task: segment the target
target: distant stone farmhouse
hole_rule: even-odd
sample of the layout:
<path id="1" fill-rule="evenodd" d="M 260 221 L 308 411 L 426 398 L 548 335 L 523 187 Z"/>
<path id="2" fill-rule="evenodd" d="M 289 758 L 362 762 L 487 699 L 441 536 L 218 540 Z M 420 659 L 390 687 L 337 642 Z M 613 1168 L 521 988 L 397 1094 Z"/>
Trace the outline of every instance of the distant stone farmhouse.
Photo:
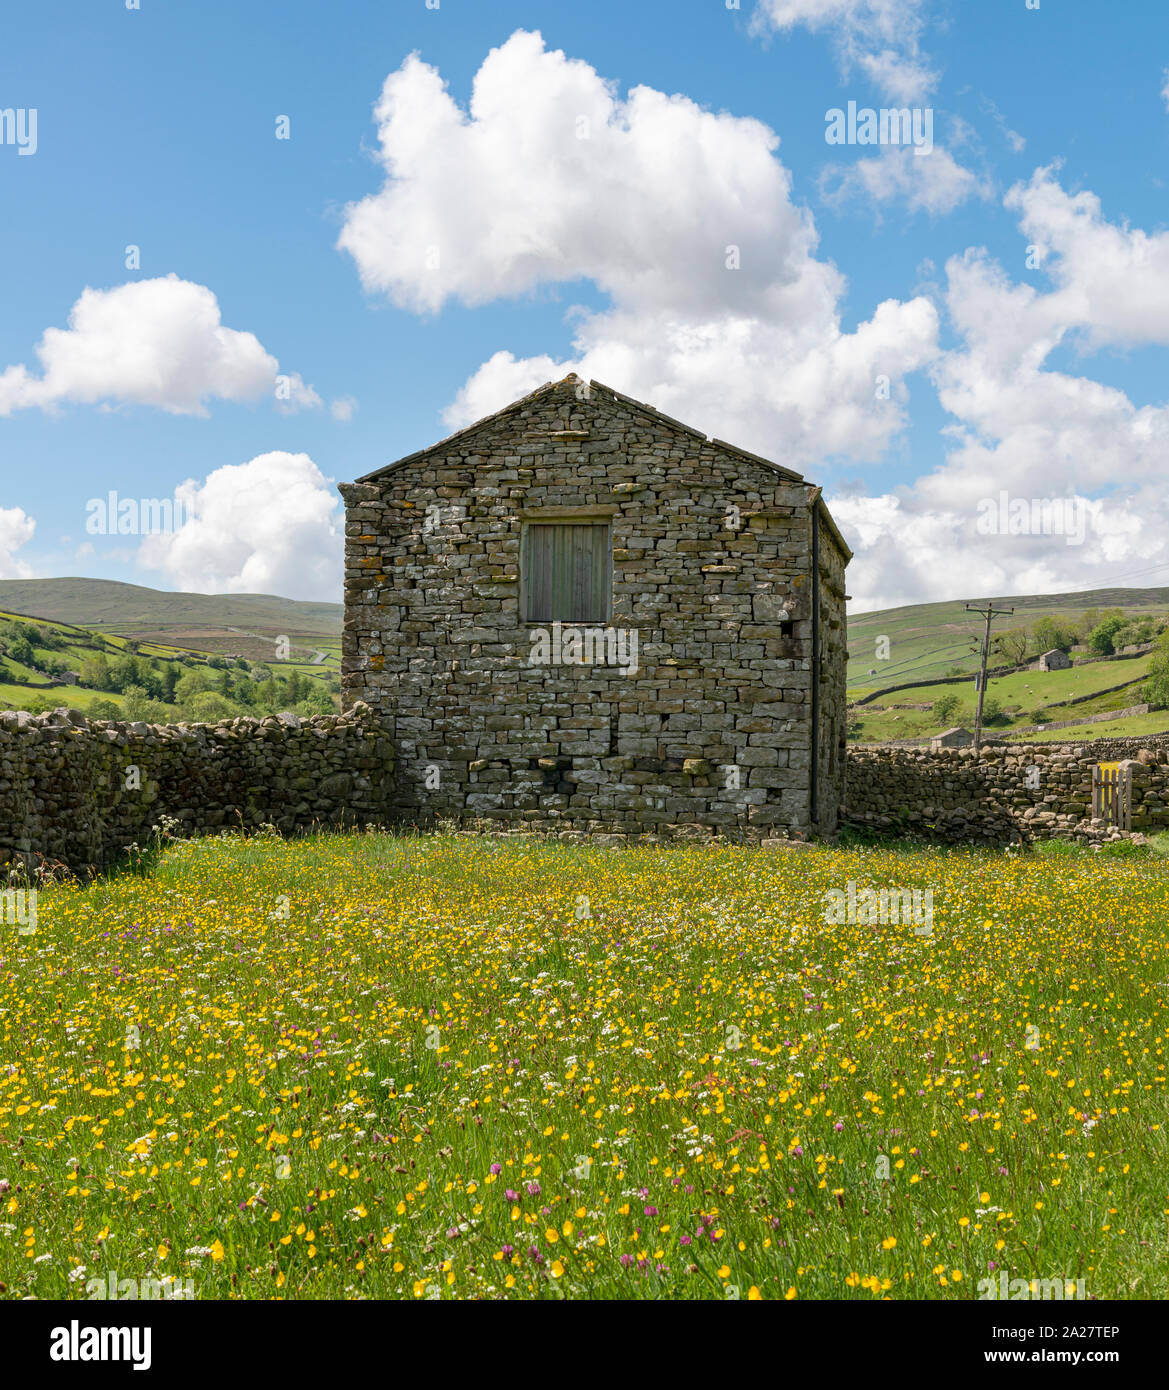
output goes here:
<path id="1" fill-rule="evenodd" d="M 1069 656 L 1063 651 L 1059 649 L 1052 649 L 1043 653 L 1038 659 L 1036 669 L 1043 671 L 1051 671 L 1071 668 L 1072 663 Z"/>
<path id="2" fill-rule="evenodd" d="M 747 836 L 833 830 L 843 794 L 845 739 L 845 568 L 851 555 L 816 488 L 790 469 L 700 433 L 610 388 L 569 375 L 436 444 L 340 488 L 347 507 L 343 687 L 344 708 L 367 701 L 390 732 L 397 754 L 395 804 L 402 820 L 479 819 L 542 828 L 668 836 L 691 826 Z"/>

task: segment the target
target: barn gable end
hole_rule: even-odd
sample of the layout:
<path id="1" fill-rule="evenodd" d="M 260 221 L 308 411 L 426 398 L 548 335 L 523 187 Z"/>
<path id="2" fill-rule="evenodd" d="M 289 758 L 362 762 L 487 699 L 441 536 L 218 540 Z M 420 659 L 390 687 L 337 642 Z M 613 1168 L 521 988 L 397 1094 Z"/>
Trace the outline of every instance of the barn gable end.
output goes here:
<path id="1" fill-rule="evenodd" d="M 795 472 L 697 432 L 607 387 L 568 376 L 425 450 L 340 488 L 347 504 L 343 699 L 369 702 L 392 734 L 397 753 L 396 803 L 404 821 L 475 818 L 542 828 L 668 835 L 685 826 L 748 834 L 834 829 L 844 779 L 844 569 L 850 555 L 818 493 Z"/>

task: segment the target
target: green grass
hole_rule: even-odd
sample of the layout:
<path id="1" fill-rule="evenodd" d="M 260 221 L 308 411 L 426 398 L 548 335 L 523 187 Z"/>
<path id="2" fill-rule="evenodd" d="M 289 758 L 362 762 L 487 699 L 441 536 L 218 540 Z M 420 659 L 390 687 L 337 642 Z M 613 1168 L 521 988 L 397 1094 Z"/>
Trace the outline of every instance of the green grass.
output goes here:
<path id="1" fill-rule="evenodd" d="M 53 707 L 63 706 L 81 709 L 84 713 L 95 699 L 109 700 L 118 705 L 122 704 L 123 696 L 113 692 L 98 692 L 77 686 L 41 686 L 34 688 L 26 686 L 0 682 L 0 709 L 25 709 L 32 697 L 46 697 L 51 699 Z"/>
<path id="2" fill-rule="evenodd" d="M 988 692 L 996 696 L 1003 705 L 1019 704 L 1028 709 L 1040 704 L 1047 705 L 1078 695 L 1084 695 L 1147 676 L 1150 658 L 1146 656 L 1117 662 L 1098 662 L 1065 670 L 1049 672 L 1024 671 L 988 681 Z M 968 684 L 936 684 L 890 694 L 888 702 L 921 702 L 932 701 L 950 692 L 971 705 L 977 698 L 972 681 Z M 861 709 L 876 708 L 887 702 L 879 700 Z"/>
<path id="3" fill-rule="evenodd" d="M 1016 1278 L 1082 1280 L 1093 1298 L 1169 1297 L 1166 1040 L 1169 876 L 1159 854 L 1020 854 L 894 846 L 778 851 L 722 846 L 628 849 L 445 836 L 398 838 L 378 835 L 301 840 L 224 838 L 171 847 L 151 873 L 41 891 L 36 934 L 8 933 L 0 982 L 0 1206 L 0 1277 L 7 1297 L 85 1297 L 87 1279 L 176 1276 L 200 1298 L 434 1297 L 541 1298 L 972 1298 L 992 1267 Z M 934 929 L 827 922 L 824 895 L 852 883 L 932 892 Z"/>
<path id="4" fill-rule="evenodd" d="M 848 685 L 850 696 L 905 681 L 944 675 L 952 667 L 974 673 L 984 626 L 976 615 L 966 611 L 964 599 L 915 605 L 848 616 Z M 996 607 L 1014 607 L 1014 616 L 995 619 L 994 632 L 1013 626 L 1031 626 L 1042 616 L 1075 617 L 1090 609 L 1122 608 L 1130 616 L 1146 615 L 1161 616 L 1169 611 L 1169 588 L 1103 589 L 1060 595 L 995 597 Z M 888 660 L 875 660 L 878 637 L 888 637 L 890 647 Z M 869 670 L 876 670 L 877 677 L 868 677 Z"/>
<path id="5" fill-rule="evenodd" d="M 1038 722 L 1031 716 L 1038 707 L 1044 709 L 1046 720 L 1057 721 L 1126 707 L 1140 702 L 1140 683 L 1070 706 L 1057 704 L 1074 696 L 1090 695 L 1127 681 L 1137 682 L 1149 673 L 1150 657 L 1146 656 L 1117 662 L 1099 662 L 1055 672 L 1026 671 L 988 681 L 988 692 L 1006 709 L 1016 711 L 1010 723 L 1028 727 Z M 957 724 L 972 727 L 977 696 L 972 681 L 965 684 L 937 684 L 893 693 L 855 710 L 861 724 L 860 741 L 925 737 Z M 891 704 L 932 702 L 947 694 L 957 695 L 961 703 L 958 712 L 942 721 L 931 711 L 893 710 Z M 1076 737 L 1108 737 L 1117 726 L 1111 723 L 1104 726 L 1086 726 L 1094 732 Z M 1148 717 L 1162 729 L 1169 729 L 1169 712 Z M 1001 724 L 990 727 L 989 732 L 1004 733 L 1010 726 Z"/>
<path id="6" fill-rule="evenodd" d="M 49 675 L 33 666 L 20 663 L 8 655 L 0 655 L 0 709 L 38 709 L 48 701 L 54 706 L 66 706 L 87 711 L 95 700 L 110 701 L 121 707 L 125 698 L 117 692 L 101 691 L 84 686 L 51 686 Z M 59 645 L 52 647 L 34 645 L 33 652 L 43 663 L 52 658 L 63 662 L 67 668 L 81 671 L 83 661 L 101 653 L 111 662 L 126 655 L 132 639 L 123 634 L 83 629 L 66 623 L 0 610 L 0 621 L 33 626 L 45 634 L 53 634 Z M 269 658 L 267 663 L 274 674 L 287 676 L 293 670 L 318 682 L 337 676 L 340 668 L 340 642 L 297 637 L 293 648 L 303 659 L 281 663 Z M 204 664 L 210 652 L 153 641 L 140 641 L 136 652 L 140 657 L 177 662 Z M 309 651 L 325 651 L 325 659 L 319 664 L 306 658 Z M 175 709 L 173 718 L 181 718 L 181 710 Z M 241 705 L 241 713 L 255 712 Z M 261 644 L 261 649 L 267 657 L 267 647 Z"/>
<path id="7" fill-rule="evenodd" d="M 1121 738 L 1169 732 L 1169 710 L 1143 714 L 1097 724 L 1074 725 L 1066 728 L 1025 735 L 1027 742 L 1061 742 Z M 1073 717 L 1070 712 L 1067 717 Z"/>

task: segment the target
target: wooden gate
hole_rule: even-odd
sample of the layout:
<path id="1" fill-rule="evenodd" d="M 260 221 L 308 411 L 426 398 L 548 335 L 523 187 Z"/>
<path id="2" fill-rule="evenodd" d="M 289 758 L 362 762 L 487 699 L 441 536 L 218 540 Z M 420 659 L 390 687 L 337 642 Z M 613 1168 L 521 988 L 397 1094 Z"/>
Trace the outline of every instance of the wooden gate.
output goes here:
<path id="1" fill-rule="evenodd" d="M 1092 795 L 1092 816 L 1101 818 L 1123 830 L 1131 830 L 1132 806 L 1132 782 L 1131 769 L 1122 766 L 1117 762 L 1099 764 L 1093 768 Z"/>

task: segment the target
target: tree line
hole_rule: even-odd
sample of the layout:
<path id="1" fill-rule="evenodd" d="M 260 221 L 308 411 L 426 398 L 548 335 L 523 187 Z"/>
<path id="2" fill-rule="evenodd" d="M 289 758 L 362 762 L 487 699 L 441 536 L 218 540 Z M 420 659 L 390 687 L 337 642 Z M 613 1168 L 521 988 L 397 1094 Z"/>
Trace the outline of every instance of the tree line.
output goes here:
<path id="1" fill-rule="evenodd" d="M 1014 665 L 1024 664 L 1053 649 L 1069 653 L 1077 646 L 1085 647 L 1093 655 L 1112 655 L 1128 646 L 1152 642 L 1169 627 L 1169 618 L 1149 615 L 1127 615 L 1120 608 L 1102 609 L 1093 608 L 1074 618 L 1061 615 L 1045 615 L 1029 626 L 1021 625 L 1005 629 L 996 634 L 992 642 L 993 649 L 1006 663 Z"/>
<path id="2" fill-rule="evenodd" d="M 141 655 L 137 641 L 128 638 L 124 651 L 114 655 L 97 649 L 79 658 L 56 655 L 70 644 L 60 632 L 27 621 L 0 621 L 0 657 L 53 679 L 75 669 L 80 687 L 97 692 L 84 711 L 90 718 L 143 720 L 151 723 L 206 722 L 243 715 L 267 715 L 289 710 L 305 717 L 334 712 L 341 682 L 333 672 L 318 680 L 295 669 L 280 673 L 264 662 L 213 655 L 201 661 L 195 654 L 169 659 Z M 53 708 L 61 702 L 53 692 L 35 693 L 22 699 L 22 706 L 35 714 Z"/>

